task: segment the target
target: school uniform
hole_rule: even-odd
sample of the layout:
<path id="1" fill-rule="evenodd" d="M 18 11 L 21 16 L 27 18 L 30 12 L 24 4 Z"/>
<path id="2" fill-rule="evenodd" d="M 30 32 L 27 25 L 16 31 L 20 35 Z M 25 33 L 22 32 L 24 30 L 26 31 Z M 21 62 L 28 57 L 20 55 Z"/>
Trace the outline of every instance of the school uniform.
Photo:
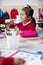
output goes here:
<path id="1" fill-rule="evenodd" d="M 24 24 L 23 22 L 16 24 L 16 25 L 19 29 L 20 30 L 22 31 L 27 30 L 35 30 L 35 26 L 33 22 L 32 24 L 32 21 L 27 22 L 29 23 Z"/>

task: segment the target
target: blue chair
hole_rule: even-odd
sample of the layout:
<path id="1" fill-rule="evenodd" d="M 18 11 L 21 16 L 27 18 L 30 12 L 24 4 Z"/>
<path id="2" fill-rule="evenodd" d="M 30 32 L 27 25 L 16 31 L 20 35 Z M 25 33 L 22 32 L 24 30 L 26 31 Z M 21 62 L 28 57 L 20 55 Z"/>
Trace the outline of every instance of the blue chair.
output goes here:
<path id="1" fill-rule="evenodd" d="M 39 32 L 38 35 L 39 37 L 43 37 L 43 32 Z"/>
<path id="2" fill-rule="evenodd" d="M 3 14 L 3 12 L 0 8 L 0 18 L 2 18 Z"/>

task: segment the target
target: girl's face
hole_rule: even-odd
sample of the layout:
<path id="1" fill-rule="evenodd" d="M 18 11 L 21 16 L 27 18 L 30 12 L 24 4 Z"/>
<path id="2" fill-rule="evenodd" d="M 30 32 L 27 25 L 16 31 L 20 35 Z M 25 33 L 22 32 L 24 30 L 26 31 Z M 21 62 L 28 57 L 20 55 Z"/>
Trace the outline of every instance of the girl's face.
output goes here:
<path id="1" fill-rule="evenodd" d="M 26 21 L 28 18 L 25 12 L 25 11 L 22 10 L 20 15 L 21 21 Z"/>

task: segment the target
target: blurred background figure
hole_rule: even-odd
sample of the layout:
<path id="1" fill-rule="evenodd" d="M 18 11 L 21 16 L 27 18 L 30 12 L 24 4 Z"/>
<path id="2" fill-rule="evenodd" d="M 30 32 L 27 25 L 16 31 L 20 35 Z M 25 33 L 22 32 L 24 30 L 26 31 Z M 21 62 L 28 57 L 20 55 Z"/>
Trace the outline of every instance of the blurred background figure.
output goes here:
<path id="1" fill-rule="evenodd" d="M 14 9 L 11 10 L 10 15 L 11 19 L 16 19 L 16 17 L 18 14 L 18 10 L 14 8 Z"/>
<path id="2" fill-rule="evenodd" d="M 3 14 L 3 10 L 0 9 L 0 18 L 2 18 Z"/>
<path id="3" fill-rule="evenodd" d="M 3 19 L 10 19 L 9 13 L 7 11 L 3 13 Z"/>
<path id="4" fill-rule="evenodd" d="M 42 8 L 42 9 L 39 9 L 39 21 L 42 22 L 40 20 L 41 18 L 42 21 L 43 22 L 43 7 Z M 39 27 L 41 27 L 43 30 L 43 23 L 40 22 Z"/>

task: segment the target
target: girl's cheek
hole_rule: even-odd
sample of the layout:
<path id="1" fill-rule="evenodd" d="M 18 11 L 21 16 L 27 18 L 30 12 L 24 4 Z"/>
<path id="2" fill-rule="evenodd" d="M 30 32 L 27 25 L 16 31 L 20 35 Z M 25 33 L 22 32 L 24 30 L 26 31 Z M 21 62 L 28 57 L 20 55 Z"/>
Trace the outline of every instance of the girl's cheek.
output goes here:
<path id="1" fill-rule="evenodd" d="M 23 18 L 25 17 L 21 16 L 21 20 L 25 19 Z"/>
<path id="2" fill-rule="evenodd" d="M 24 20 L 27 18 L 24 16 L 22 16 L 21 19 Z"/>
<path id="3" fill-rule="evenodd" d="M 23 21 L 27 18 L 26 15 L 22 15 L 20 16 L 21 20 L 22 21 Z"/>

